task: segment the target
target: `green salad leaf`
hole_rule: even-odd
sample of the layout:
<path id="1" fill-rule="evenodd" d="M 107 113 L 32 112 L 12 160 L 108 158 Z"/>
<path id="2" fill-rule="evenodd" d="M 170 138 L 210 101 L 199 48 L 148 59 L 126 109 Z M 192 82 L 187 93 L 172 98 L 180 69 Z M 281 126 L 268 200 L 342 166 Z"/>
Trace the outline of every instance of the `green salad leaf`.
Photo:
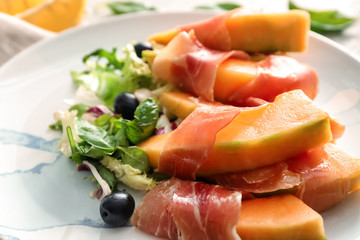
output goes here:
<path id="1" fill-rule="evenodd" d="M 305 10 L 310 13 L 311 23 L 311 30 L 312 30 L 319 33 L 325 33 L 338 32 L 343 30 L 348 27 L 356 21 L 356 20 L 357 19 L 348 17 L 335 10 L 323 11 L 314 11 L 307 9 L 300 8 L 291 1 L 289 3 L 289 9 L 300 9 Z"/>
<path id="2" fill-rule="evenodd" d="M 77 149 L 76 142 L 75 142 L 71 127 L 69 126 L 67 126 L 66 129 L 67 134 L 69 143 L 71 150 L 72 154 L 71 156 L 72 160 L 76 163 L 81 164 L 83 160 L 82 159 L 81 155 Z"/>
<path id="3" fill-rule="evenodd" d="M 76 110 L 77 111 L 77 115 L 75 116 L 80 117 L 90 109 L 90 107 L 84 104 L 76 104 L 72 106 L 67 110 L 70 111 Z"/>
<path id="4" fill-rule="evenodd" d="M 109 185 L 113 192 L 116 187 L 117 183 L 121 182 L 135 189 L 148 190 L 156 186 L 156 181 L 149 177 L 150 167 L 148 156 L 142 149 L 134 145 L 152 135 L 159 117 L 159 107 L 153 98 L 149 98 L 141 102 L 137 107 L 134 113 L 134 120 L 123 119 L 120 114 L 107 113 L 99 116 L 94 119 L 85 114 L 91 107 L 105 104 L 111 111 L 114 100 L 121 92 L 133 92 L 140 88 L 155 89 L 159 83 L 153 83 L 150 66 L 136 55 L 133 44 L 126 44 L 119 55 L 115 48 L 110 51 L 98 49 L 85 56 L 83 60 L 86 66 L 86 70 L 79 72 L 71 72 L 74 83 L 78 86 L 77 95 L 73 101 L 79 103 L 74 105 L 64 112 L 58 111 L 54 114 L 56 122 L 49 127 L 56 129 L 63 130 L 59 145 L 59 149 L 66 157 L 70 158 L 76 163 L 80 164 L 87 160 L 96 168 L 100 175 Z"/>
<path id="5" fill-rule="evenodd" d="M 93 123 L 94 123 L 94 125 L 99 127 L 106 126 L 109 124 L 111 118 L 111 114 L 109 113 L 105 114 L 104 114 L 96 118 Z"/>
<path id="6" fill-rule="evenodd" d="M 85 157 L 95 159 L 101 159 L 105 154 L 103 151 L 95 147 L 84 141 L 83 141 L 76 144 L 76 149 L 78 153 L 81 157 Z"/>
<path id="7" fill-rule="evenodd" d="M 124 121 L 126 126 L 125 132 L 127 137 L 131 143 L 136 144 L 142 141 L 151 136 L 156 126 L 157 121 L 159 116 L 159 109 L 154 99 L 148 98 L 139 104 L 139 105 L 135 111 L 134 115 L 135 119 L 131 121 Z"/>
<path id="8" fill-rule="evenodd" d="M 83 158 L 100 159 L 107 155 L 122 159 L 127 164 L 143 172 L 147 172 L 150 168 L 147 156 L 145 152 L 136 146 L 129 146 L 129 142 L 135 144 L 151 136 L 155 128 L 158 119 L 159 111 L 158 107 L 154 99 L 150 98 L 140 103 L 135 112 L 135 119 L 131 121 L 121 118 L 117 119 L 108 114 L 101 115 L 92 123 L 85 120 L 80 117 L 76 119 L 74 111 L 72 121 L 75 121 L 73 125 L 66 128 L 67 136 L 71 150 L 71 158 L 77 163 L 81 163 Z M 75 131 L 78 140 L 76 142 L 72 132 Z"/>
<path id="9" fill-rule="evenodd" d="M 200 5 L 195 7 L 195 9 L 202 10 L 223 10 L 227 11 L 235 9 L 239 7 L 241 7 L 241 5 L 234 3 L 229 2 L 225 3 L 226 2 L 222 3 L 218 3 L 213 5 Z"/>
<path id="10" fill-rule="evenodd" d="M 150 166 L 148 157 L 146 153 L 140 148 L 136 146 L 132 146 L 128 147 L 117 147 L 120 151 L 121 159 L 124 164 L 127 164 L 134 168 L 138 169 L 143 172 L 147 172 L 150 170 Z"/>
<path id="11" fill-rule="evenodd" d="M 141 59 L 137 57 L 134 48 L 132 44 L 127 44 L 124 48 L 121 54 L 117 57 L 117 52 L 114 48 L 111 53 L 103 49 L 99 49 L 85 56 L 83 60 L 88 68 L 87 70 L 80 72 L 72 71 L 71 75 L 76 85 L 83 86 L 88 90 L 93 91 L 97 97 L 101 99 L 108 108 L 113 109 L 113 102 L 117 95 L 123 92 L 128 92 L 132 93 L 137 89 L 143 87 L 147 88 L 151 86 L 152 74 L 149 65 Z"/>
<path id="12" fill-rule="evenodd" d="M 159 115 L 159 110 L 157 105 L 154 99 L 153 98 L 149 98 L 141 102 L 134 112 L 134 116 L 138 125 L 142 127 L 144 126 L 148 126 L 152 125 L 157 122 Z"/>
<path id="13" fill-rule="evenodd" d="M 115 120 L 111 120 L 111 127 L 110 132 L 116 133 L 113 135 L 117 142 L 117 146 L 129 146 L 129 142 L 127 137 L 126 136 L 126 122 L 121 119 L 113 119 Z"/>
<path id="14" fill-rule="evenodd" d="M 108 135 L 107 131 L 103 130 L 103 129 L 92 124 L 82 119 L 78 119 L 76 123 L 76 127 L 77 133 L 79 137 L 90 145 L 97 149 L 101 150 L 104 154 L 110 155 L 111 154 L 115 151 L 116 143 L 116 142 L 113 136 Z"/>
<path id="15" fill-rule="evenodd" d="M 109 169 L 104 166 L 100 163 L 96 161 L 89 161 L 96 169 L 103 180 L 106 181 L 112 191 L 114 190 L 118 182 L 118 181 L 116 178 L 114 173 Z"/>
<path id="16" fill-rule="evenodd" d="M 122 182 L 128 186 L 134 189 L 141 190 L 148 190 L 154 187 L 155 187 L 156 183 L 153 179 L 148 177 L 145 173 L 143 173 L 138 169 L 134 168 L 128 164 L 124 164 L 121 160 L 109 156 L 105 156 L 104 158 L 100 160 L 100 163 L 110 170 L 115 174 L 116 179 Z"/>
<path id="17" fill-rule="evenodd" d="M 109 52 L 103 49 L 98 49 L 87 55 L 83 57 L 83 63 L 85 63 L 86 64 L 88 60 L 92 57 L 94 57 L 98 59 L 100 58 L 105 59 L 107 60 L 106 67 L 108 67 L 116 69 L 121 69 L 123 66 L 123 62 L 118 61 L 117 57 L 116 56 L 117 49 L 115 48 L 113 48 L 112 52 Z"/>
<path id="18" fill-rule="evenodd" d="M 56 122 L 49 125 L 49 128 L 53 130 L 60 131 L 62 130 L 62 122 L 61 120 L 57 120 Z"/>
<path id="19" fill-rule="evenodd" d="M 84 104 L 77 104 L 72 106 L 67 110 L 70 112 L 74 110 L 78 111 L 77 112 L 76 117 L 81 117 L 90 107 Z M 62 124 L 62 120 L 57 120 L 56 122 L 50 125 L 49 126 L 50 129 L 54 130 L 61 131 L 63 127 Z"/>
<path id="20" fill-rule="evenodd" d="M 152 11 L 157 10 L 153 7 L 149 7 L 141 3 L 137 2 L 130 1 L 126 2 L 122 2 L 116 1 L 118 2 L 111 2 L 107 3 L 107 5 L 115 16 L 116 15 L 131 13 L 143 11 Z"/>

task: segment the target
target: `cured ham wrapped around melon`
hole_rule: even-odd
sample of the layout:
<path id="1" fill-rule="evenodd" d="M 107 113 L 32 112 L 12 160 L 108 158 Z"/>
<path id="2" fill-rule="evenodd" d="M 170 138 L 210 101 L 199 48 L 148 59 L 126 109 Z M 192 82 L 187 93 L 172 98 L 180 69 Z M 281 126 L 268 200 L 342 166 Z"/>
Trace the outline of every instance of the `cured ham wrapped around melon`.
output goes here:
<path id="1" fill-rule="evenodd" d="M 239 108 L 227 106 L 205 106 L 200 111 L 200 106 L 186 118 L 176 130 L 167 134 L 154 136 L 138 145 L 148 154 L 151 166 L 171 175 L 193 179 L 193 168 L 184 168 L 192 173 L 184 174 L 179 170 L 182 165 L 186 166 L 190 163 L 197 166 L 196 175 L 205 176 L 226 173 L 246 171 L 283 161 L 311 149 L 322 145 L 332 140 L 329 115 L 318 108 L 299 89 L 279 95 L 274 102 L 254 108 Z M 229 108 L 234 109 L 227 119 L 223 122 L 222 111 Z M 201 158 L 198 158 L 199 153 L 210 153 Z"/>
<path id="2" fill-rule="evenodd" d="M 285 161 L 253 170 L 236 173 L 222 174 L 208 177 L 208 179 L 216 183 L 229 189 L 233 189 L 242 192 L 244 198 L 250 199 L 256 197 L 264 197 L 286 193 L 295 195 L 299 190 L 303 184 L 303 179 L 301 174 L 290 171 L 287 163 Z"/>
<path id="3" fill-rule="evenodd" d="M 153 75 L 174 84 L 182 90 L 201 97 L 202 98 L 209 101 L 214 101 L 214 96 L 213 91 L 217 69 L 220 63 L 231 56 L 235 56 L 241 59 L 249 59 L 249 56 L 245 52 L 233 51 L 223 52 L 209 49 L 205 47 L 197 40 L 193 34 L 189 34 L 185 32 L 180 32 L 168 45 L 168 46 L 161 50 L 155 58 L 152 67 Z"/>
<path id="4" fill-rule="evenodd" d="M 323 221 L 321 216 L 297 198 L 291 195 L 274 196 L 266 198 L 241 201 L 241 194 L 236 191 L 228 190 L 218 185 L 211 185 L 200 182 L 183 181 L 175 178 L 161 182 L 156 187 L 148 192 L 136 208 L 131 221 L 134 226 L 143 231 L 158 237 L 169 239 L 196 240 L 241 239 L 245 240 L 258 239 L 290 239 L 294 240 L 313 239 L 325 239 Z"/>
<path id="5" fill-rule="evenodd" d="M 196 108 L 186 121 L 182 123 L 170 137 L 164 147 L 161 154 L 157 171 L 162 172 L 184 179 L 191 179 L 195 180 L 196 174 L 205 161 L 207 160 L 211 153 L 214 145 L 217 133 L 231 122 L 241 111 L 241 109 L 236 107 L 221 105 L 205 105 L 203 104 Z"/>
<path id="6" fill-rule="evenodd" d="M 259 62 L 254 62 L 249 60 L 249 56 L 244 52 L 238 51 L 227 51 L 227 52 L 212 50 L 202 45 L 195 37 L 192 33 L 181 32 L 164 48 L 156 56 L 152 65 L 152 70 L 154 76 L 165 80 L 174 84 L 181 90 L 196 96 L 204 100 L 211 101 L 216 100 L 238 106 L 253 106 L 265 102 L 272 102 L 278 94 L 296 89 L 301 89 L 309 98 L 314 99 L 318 91 L 318 78 L 316 72 L 310 67 L 300 63 L 294 59 L 286 56 L 272 55 Z"/>
<path id="7" fill-rule="evenodd" d="M 282 162 L 272 165 L 263 167 L 255 170 L 238 173 L 218 175 L 210 178 L 215 182 L 227 188 L 241 191 L 246 198 L 261 197 L 284 193 L 292 193 L 313 209 L 320 212 L 328 209 L 343 201 L 348 194 L 360 187 L 360 159 L 351 156 L 333 144 L 329 143 L 323 146 L 313 149 L 287 161 Z"/>
<path id="8" fill-rule="evenodd" d="M 296 195 L 305 202 L 310 207 L 319 212 L 326 210 L 343 201 L 349 193 L 350 193 L 360 188 L 360 159 L 352 156 L 348 154 L 334 144 L 329 143 L 321 147 L 313 149 L 300 155 L 295 158 L 288 161 L 289 167 L 290 170 L 301 175 L 303 179 L 303 184 Z"/>
<path id="9" fill-rule="evenodd" d="M 174 38 L 180 31 L 194 31 L 201 43 L 210 48 L 221 50 L 230 50 L 234 49 L 255 52 L 290 51 L 303 51 L 307 48 L 308 32 L 310 28 L 310 16 L 306 11 L 298 10 L 292 10 L 282 13 L 264 13 L 243 8 L 238 8 L 233 10 L 202 21 L 190 24 L 179 26 L 172 30 L 152 35 L 148 40 L 163 44 L 166 44 Z"/>
<path id="10" fill-rule="evenodd" d="M 200 182 L 184 181 L 173 178 L 162 182 L 149 192 L 145 196 L 136 208 L 131 220 L 133 225 L 143 231 L 158 237 L 177 240 L 178 239 L 187 240 L 191 239 L 202 240 L 218 240 L 216 239 L 241 240 L 236 231 L 236 226 L 240 216 L 241 202 L 241 193 L 229 190 L 217 185 L 211 185 Z"/>

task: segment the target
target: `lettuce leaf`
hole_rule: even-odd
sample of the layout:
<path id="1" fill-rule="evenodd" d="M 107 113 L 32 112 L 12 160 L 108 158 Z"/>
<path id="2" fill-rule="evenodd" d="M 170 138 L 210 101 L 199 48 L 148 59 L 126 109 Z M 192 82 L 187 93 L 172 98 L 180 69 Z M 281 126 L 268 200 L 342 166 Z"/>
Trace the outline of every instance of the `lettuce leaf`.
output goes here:
<path id="1" fill-rule="evenodd" d="M 149 65 L 136 56 L 133 44 L 127 44 L 124 48 L 121 55 L 117 57 L 117 51 L 115 48 L 110 52 L 103 49 L 99 49 L 85 56 L 83 60 L 88 69 L 81 72 L 72 71 L 71 75 L 76 85 L 85 87 L 86 89 L 94 92 L 98 98 L 102 100 L 107 107 L 113 110 L 113 102 L 117 95 L 123 92 L 128 92 L 132 93 L 137 89 L 143 87 L 150 88 L 152 77 Z"/>
<path id="2" fill-rule="evenodd" d="M 149 190 L 155 187 L 156 183 L 154 180 L 148 177 L 144 174 L 138 169 L 134 168 L 127 164 L 124 164 L 122 161 L 115 158 L 109 156 L 105 156 L 101 161 L 100 159 L 100 163 L 110 170 L 115 174 L 116 179 L 122 182 L 128 186 L 134 189 L 139 190 Z"/>
<path id="3" fill-rule="evenodd" d="M 144 140 L 153 134 L 158 120 L 159 114 L 159 110 L 158 106 L 153 98 L 148 98 L 139 104 L 139 105 L 135 111 L 134 115 L 135 119 L 131 121 L 126 121 L 125 123 L 126 127 L 125 132 L 127 137 L 131 143 L 136 144 Z"/>

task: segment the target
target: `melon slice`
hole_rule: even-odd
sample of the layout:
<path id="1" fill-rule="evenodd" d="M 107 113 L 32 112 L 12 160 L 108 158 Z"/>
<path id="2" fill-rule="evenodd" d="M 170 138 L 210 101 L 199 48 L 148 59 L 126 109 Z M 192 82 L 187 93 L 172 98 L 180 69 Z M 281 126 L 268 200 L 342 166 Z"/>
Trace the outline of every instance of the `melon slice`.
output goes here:
<path id="1" fill-rule="evenodd" d="M 315 147 L 320 146 L 332 140 L 329 117 L 327 114 L 315 106 L 309 98 L 305 96 L 299 89 L 279 95 L 274 102 L 255 108 L 246 108 L 227 126 L 218 132 L 212 152 L 200 168 L 197 175 L 205 176 L 233 172 L 239 172 L 249 170 L 283 161 Z M 139 145 L 149 156 L 152 167 L 156 168 L 159 160 L 160 154 L 166 140 L 171 133 L 150 138 Z"/>
<path id="2" fill-rule="evenodd" d="M 241 239 L 246 240 L 305 240 L 325 240 L 325 232 L 321 215 L 320 215 L 305 204 L 299 199 L 291 195 L 281 195 L 269 197 L 242 201 L 241 214 L 236 229 Z"/>
<path id="3" fill-rule="evenodd" d="M 308 36 L 308 32 L 310 28 L 310 16 L 306 11 L 298 10 L 292 10 L 282 13 L 267 13 L 255 12 L 240 8 L 201 22 L 186 25 L 173 29 L 151 35 L 148 39 L 148 41 L 166 45 L 169 42 L 182 30 L 194 30 L 197 37 L 204 45 L 212 49 L 227 50 L 233 49 L 254 52 L 296 51 L 303 51 L 307 49 Z"/>
<path id="4" fill-rule="evenodd" d="M 172 113 L 178 117 L 182 119 L 185 119 L 190 113 L 194 111 L 200 101 L 199 99 L 186 93 L 180 92 L 165 92 L 160 95 L 159 99 L 162 105 L 165 107 Z"/>
<path id="5" fill-rule="evenodd" d="M 306 51 L 308 39 L 307 34 L 310 29 L 310 15 L 305 11 L 295 11 L 291 10 L 286 13 L 234 15 L 226 21 L 226 27 L 230 35 L 232 45 L 232 49 L 239 49 L 252 52 L 264 52 L 287 51 Z"/>
<path id="6" fill-rule="evenodd" d="M 253 61 L 244 60 L 233 58 L 229 58 L 220 64 L 218 68 L 214 86 L 214 96 L 217 100 L 222 102 L 226 102 L 233 93 L 239 88 L 244 86 L 250 82 L 250 81 L 254 80 L 258 72 L 258 66 L 257 62 Z"/>
<path id="7" fill-rule="evenodd" d="M 184 119 L 196 108 L 198 103 L 202 103 L 206 104 L 206 101 L 202 101 L 186 93 L 180 92 L 165 92 L 160 95 L 160 101 L 164 107 L 165 107 L 171 112 L 179 118 Z M 330 117 L 330 124 L 331 130 L 333 137 L 333 141 L 339 138 L 344 134 L 345 130 L 345 126 L 340 123 L 337 119 Z"/>

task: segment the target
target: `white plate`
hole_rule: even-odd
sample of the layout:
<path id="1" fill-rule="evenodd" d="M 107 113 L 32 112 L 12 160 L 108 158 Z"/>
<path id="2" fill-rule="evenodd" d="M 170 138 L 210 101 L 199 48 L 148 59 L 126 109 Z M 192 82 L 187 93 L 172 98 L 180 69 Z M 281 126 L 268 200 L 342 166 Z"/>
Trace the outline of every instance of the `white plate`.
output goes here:
<path id="1" fill-rule="evenodd" d="M 52 114 L 55 110 L 68 108 L 63 104 L 63 98 L 71 98 L 75 91 L 69 74 L 70 70 L 83 68 L 81 60 L 84 55 L 98 48 L 122 47 L 131 40 L 144 40 L 152 33 L 172 28 L 177 25 L 209 17 L 209 13 L 169 13 L 165 14 L 145 14 L 116 17 L 95 25 L 68 31 L 55 38 L 40 43 L 26 50 L 11 60 L 0 69 L 0 217 L 0 237 L 12 239 L 155 239 L 131 227 L 112 228 L 104 228 L 98 211 L 99 201 L 88 198 L 88 193 L 95 188 L 93 184 L 83 178 L 86 174 L 76 172 L 71 161 L 61 156 L 54 146 L 59 134 L 48 129 L 48 125 L 53 122 Z M 293 55 L 300 60 L 314 67 L 318 72 L 320 80 L 320 93 L 315 102 L 337 117 L 347 126 L 346 135 L 337 143 L 349 152 L 360 156 L 359 138 L 360 134 L 360 62 L 332 42 L 316 34 L 311 34 L 308 52 Z M 323 213 L 328 240 L 349 239 L 356 239 L 360 237 L 360 192 L 354 192 L 343 203 Z M 135 193 L 137 204 L 143 193 Z"/>

